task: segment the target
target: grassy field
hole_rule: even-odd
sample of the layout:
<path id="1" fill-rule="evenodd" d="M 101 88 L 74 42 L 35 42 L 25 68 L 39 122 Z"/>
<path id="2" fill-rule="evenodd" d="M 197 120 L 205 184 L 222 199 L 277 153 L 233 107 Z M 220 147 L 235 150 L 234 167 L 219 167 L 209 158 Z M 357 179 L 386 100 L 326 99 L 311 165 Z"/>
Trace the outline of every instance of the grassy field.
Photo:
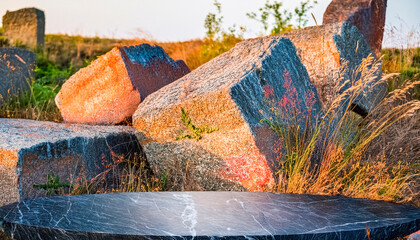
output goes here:
<path id="1" fill-rule="evenodd" d="M 316 168 L 311 168 L 311 158 L 314 154 L 316 144 L 320 142 L 330 125 L 324 121 L 314 128 L 304 131 L 306 135 L 302 136 L 295 125 L 291 124 L 283 129 L 273 122 L 269 124 L 283 140 L 282 145 L 287 151 L 278 169 L 279 181 L 273 191 L 297 193 L 330 194 L 405 202 L 420 206 L 419 191 L 419 181 L 420 167 L 418 163 L 419 149 L 412 149 L 406 143 L 406 138 L 420 142 L 418 131 L 420 88 L 420 47 L 410 49 L 383 49 L 383 74 L 398 73 L 395 77 L 387 79 L 390 95 L 383 103 L 380 108 L 366 119 L 362 119 L 349 112 L 342 116 L 338 127 L 344 134 L 335 136 L 323 144 L 324 151 Z M 114 47 L 146 43 L 160 45 L 175 60 L 183 59 L 192 70 L 231 48 L 243 38 L 228 34 L 218 39 L 207 38 L 181 42 L 157 42 L 140 39 L 125 40 L 121 39 L 88 38 L 79 36 L 57 35 L 46 35 L 44 48 L 36 51 L 38 61 L 34 78 L 30 80 L 31 91 L 15 98 L 0 107 L 0 117 L 33 119 L 59 122 L 63 120 L 53 100 L 64 82 L 74 73 Z M 73 183 L 72 190 L 73 194 L 104 192 L 106 188 L 115 191 L 150 191 L 167 190 L 165 182 L 166 176 L 154 176 L 143 159 L 138 158 L 134 161 L 127 162 L 120 156 L 115 156 L 114 176 L 118 176 L 111 187 L 105 186 L 100 176 L 94 180 L 79 179 Z M 400 128 L 404 129 L 405 135 L 401 137 Z M 7 45 L 5 41 L 0 38 L 0 44 Z M 352 135 L 352 142 L 348 142 L 348 137 Z M 328 114 L 334 114 L 334 110 L 330 109 Z M 395 154 L 381 154 L 388 151 Z M 122 162 L 126 167 L 120 168 Z"/>

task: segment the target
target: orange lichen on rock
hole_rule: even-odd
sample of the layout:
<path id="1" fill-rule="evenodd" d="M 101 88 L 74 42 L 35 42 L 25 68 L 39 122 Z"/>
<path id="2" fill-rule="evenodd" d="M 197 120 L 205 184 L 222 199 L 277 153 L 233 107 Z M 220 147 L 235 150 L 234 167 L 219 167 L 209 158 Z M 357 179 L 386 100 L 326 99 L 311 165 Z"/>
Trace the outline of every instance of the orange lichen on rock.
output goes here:
<path id="1" fill-rule="evenodd" d="M 8 150 L 0 148 L 0 165 L 8 167 L 15 167 L 18 160 L 17 154 L 17 150 Z"/>
<path id="2" fill-rule="evenodd" d="M 64 120 L 68 122 L 114 124 L 121 122 L 127 117 L 132 115 L 140 102 L 140 93 L 134 89 L 119 50 L 116 46 L 113 50 L 102 56 L 93 62 L 87 67 L 82 69 L 65 82 L 60 92 L 55 99 Z"/>
<path id="3" fill-rule="evenodd" d="M 17 167 L 16 167 L 18 160 L 18 155 L 17 150 L 4 149 L 0 148 L 0 206 L 17 201 L 19 200 L 18 181 Z"/>

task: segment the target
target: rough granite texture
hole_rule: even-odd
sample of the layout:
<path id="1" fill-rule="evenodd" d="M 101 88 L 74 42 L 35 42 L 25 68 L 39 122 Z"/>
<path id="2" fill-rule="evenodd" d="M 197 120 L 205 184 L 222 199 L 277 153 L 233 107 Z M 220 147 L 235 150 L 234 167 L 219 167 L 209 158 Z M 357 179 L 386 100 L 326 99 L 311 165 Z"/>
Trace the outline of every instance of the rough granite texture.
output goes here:
<path id="1" fill-rule="evenodd" d="M 25 91 L 29 90 L 29 83 L 33 75 L 35 65 L 36 61 L 36 54 L 28 50 L 17 48 L 0 48 L 0 105 L 3 101 L 7 101 L 11 97 L 15 96 Z"/>
<path id="2" fill-rule="evenodd" d="M 80 70 L 64 83 L 62 88 L 56 98 L 56 103 L 59 108 L 64 121 L 75 123 L 114 124 L 119 123 L 132 116 L 138 105 L 146 96 L 153 92 L 190 72 L 190 71 L 183 61 L 173 61 L 160 46 L 141 45 L 128 47 L 116 47 L 106 54 L 94 61 L 87 67 Z"/>
<path id="3" fill-rule="evenodd" d="M 274 36 L 243 41 L 228 52 L 217 57 L 189 74 L 148 96 L 139 106 L 133 117 L 133 124 L 140 132 L 139 137 L 149 163 L 158 169 L 158 176 L 167 170 L 170 183 L 173 190 L 238 190 L 245 189 L 253 191 L 260 191 L 274 184 L 274 173 L 279 165 L 273 144 L 279 139 L 266 124 L 259 123 L 262 118 L 270 119 L 275 115 L 267 101 L 275 105 L 282 104 L 286 112 L 298 108 L 300 118 L 306 118 L 309 109 L 314 120 L 321 107 L 315 88 L 310 81 L 306 71 L 296 54 L 296 49 L 289 39 Z M 181 108 L 184 108 L 194 125 L 199 126 L 218 127 L 217 131 L 203 135 L 201 140 L 184 139 L 176 141 L 179 131 L 189 133 L 181 119 Z M 189 182 L 187 186 L 180 184 L 180 182 Z M 307 93 L 312 93 L 310 102 Z"/>
<path id="4" fill-rule="evenodd" d="M 361 64 L 363 59 L 369 56 L 371 51 L 363 36 L 357 28 L 347 23 L 340 22 L 314 27 L 309 27 L 284 34 L 282 36 L 290 39 L 296 47 L 298 56 L 306 68 L 312 82 L 316 87 L 320 98 L 324 108 L 328 107 L 338 94 L 342 93 L 350 87 L 356 82 L 361 79 L 360 75 L 355 74 L 349 69 L 357 69 Z M 367 84 L 363 92 L 358 98 L 354 99 L 353 103 L 358 106 L 358 113 L 363 116 L 370 112 L 386 95 L 387 91 L 387 87 L 386 83 L 380 84 L 376 84 L 381 76 L 381 69 L 375 72 L 376 79 L 371 84 Z"/>
<path id="5" fill-rule="evenodd" d="M 48 173 L 59 176 L 61 182 L 71 182 L 79 177 L 85 177 L 89 179 L 104 171 L 107 165 L 112 162 L 111 150 L 114 154 L 120 155 L 135 152 L 141 153 L 141 149 L 135 136 L 135 128 L 123 126 L 94 126 L 75 124 L 64 124 L 18 119 L 0 119 L 0 206 L 23 199 L 44 196 L 46 191 L 34 189 L 33 184 L 42 184 L 46 182 Z"/>
<path id="6" fill-rule="evenodd" d="M 387 2 L 387 0 L 333 0 L 329 5 L 326 10 L 323 17 L 323 25 L 338 22 L 347 22 L 357 27 L 364 36 L 366 40 L 373 52 L 377 57 L 381 56 L 381 52 L 385 21 Z"/>
<path id="7" fill-rule="evenodd" d="M 15 11 L 7 11 L 2 20 L 3 31 L 3 36 L 9 40 L 12 45 L 18 43 L 23 44 L 31 48 L 36 48 L 36 47 L 44 45 L 45 29 L 45 17 L 44 12 L 38 9 L 34 8 L 25 8 Z"/>

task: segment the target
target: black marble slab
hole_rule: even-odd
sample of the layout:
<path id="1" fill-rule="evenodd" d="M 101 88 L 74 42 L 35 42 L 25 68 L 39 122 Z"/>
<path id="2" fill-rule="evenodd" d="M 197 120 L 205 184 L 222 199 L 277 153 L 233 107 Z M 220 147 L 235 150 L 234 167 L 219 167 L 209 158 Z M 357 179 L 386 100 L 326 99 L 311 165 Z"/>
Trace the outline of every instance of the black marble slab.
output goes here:
<path id="1" fill-rule="evenodd" d="M 413 207 L 387 202 L 331 196 L 285 194 L 244 192 L 156 192 L 154 193 L 121 193 L 90 195 L 66 196 L 33 199 L 5 206 L 0 208 L 0 225 L 6 234 L 16 239 L 218 239 L 367 239 L 367 227 L 370 233 L 370 239 L 391 239 L 398 236 L 405 236 L 420 229 L 420 209 Z"/>

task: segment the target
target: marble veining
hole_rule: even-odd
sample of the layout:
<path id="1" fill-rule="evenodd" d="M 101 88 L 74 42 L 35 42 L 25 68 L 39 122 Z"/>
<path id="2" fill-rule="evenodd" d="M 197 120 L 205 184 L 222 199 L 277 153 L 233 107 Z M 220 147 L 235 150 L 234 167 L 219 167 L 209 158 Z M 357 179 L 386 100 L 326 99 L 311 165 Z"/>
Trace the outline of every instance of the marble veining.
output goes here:
<path id="1" fill-rule="evenodd" d="M 0 229 L 15 239 L 250 239 L 367 239 L 366 228 L 370 233 L 370 239 L 390 239 L 400 236 L 405 236 L 420 229 L 420 208 L 387 202 L 331 196 L 287 194 L 244 192 L 155 192 L 153 193 L 120 193 L 89 195 L 65 196 L 32 199 L 0 207 Z"/>

